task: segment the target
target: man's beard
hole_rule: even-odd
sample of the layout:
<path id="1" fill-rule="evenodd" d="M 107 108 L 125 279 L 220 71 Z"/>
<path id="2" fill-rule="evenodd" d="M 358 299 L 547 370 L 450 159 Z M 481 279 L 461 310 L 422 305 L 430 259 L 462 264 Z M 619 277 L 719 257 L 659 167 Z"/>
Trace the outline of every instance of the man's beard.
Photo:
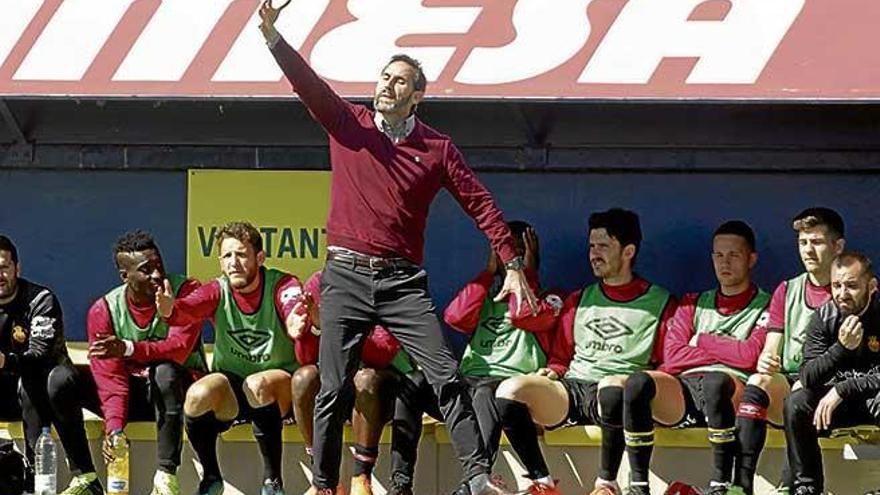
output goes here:
<path id="1" fill-rule="evenodd" d="M 853 301 L 852 309 L 846 309 L 842 307 L 838 304 L 842 317 L 846 317 L 852 315 L 858 315 L 862 313 L 867 306 L 867 298 L 863 301 Z"/>
<path id="2" fill-rule="evenodd" d="M 5 289 L 0 294 L 0 299 L 5 299 L 13 297 L 16 293 L 17 289 L 17 281 L 12 280 L 7 282 Z"/>
<path id="3" fill-rule="evenodd" d="M 230 285 L 235 289 L 242 289 L 249 286 L 257 279 L 258 273 L 255 272 L 244 277 L 244 280 L 240 282 L 239 279 L 234 280 L 230 279 Z"/>

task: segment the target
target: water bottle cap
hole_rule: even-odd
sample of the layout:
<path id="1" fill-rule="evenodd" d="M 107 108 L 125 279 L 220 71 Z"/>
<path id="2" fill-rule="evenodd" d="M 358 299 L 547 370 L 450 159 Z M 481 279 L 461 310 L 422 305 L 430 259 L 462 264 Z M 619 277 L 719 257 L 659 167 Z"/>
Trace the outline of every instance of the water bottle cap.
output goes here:
<path id="1" fill-rule="evenodd" d="M 49 434 L 51 430 L 51 428 L 49 427 L 42 427 L 42 433 L 47 434 Z"/>

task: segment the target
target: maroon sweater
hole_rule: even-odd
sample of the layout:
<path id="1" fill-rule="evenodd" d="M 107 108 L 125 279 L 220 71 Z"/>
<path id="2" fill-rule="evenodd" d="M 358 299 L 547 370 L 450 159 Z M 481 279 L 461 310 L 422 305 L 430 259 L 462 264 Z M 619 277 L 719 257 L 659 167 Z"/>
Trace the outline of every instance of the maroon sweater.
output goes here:
<path id="1" fill-rule="evenodd" d="M 516 257 L 513 239 L 490 193 L 479 181 L 449 137 L 438 132 L 416 119 L 415 127 L 408 137 L 396 144 L 374 125 L 374 112 L 363 106 L 348 102 L 335 93 L 284 39 L 279 39 L 271 51 L 299 98 L 328 134 L 332 173 L 329 217 L 327 227 L 327 245 L 333 245 L 372 255 L 390 257 L 400 256 L 418 264 L 423 262 L 424 232 L 430 205 L 441 188 L 446 188 L 488 237 L 493 248 L 505 262 Z"/>

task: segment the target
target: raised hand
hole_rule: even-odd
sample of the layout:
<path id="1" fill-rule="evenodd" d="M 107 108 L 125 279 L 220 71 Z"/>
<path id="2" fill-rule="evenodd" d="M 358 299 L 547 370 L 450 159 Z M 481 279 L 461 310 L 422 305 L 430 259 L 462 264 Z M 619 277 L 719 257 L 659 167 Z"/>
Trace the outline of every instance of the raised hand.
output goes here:
<path id="1" fill-rule="evenodd" d="M 262 21 L 259 27 L 268 41 L 278 35 L 274 25 L 281 11 L 289 4 L 291 0 L 282 0 L 278 7 L 274 7 L 271 0 L 264 0 L 259 9 L 259 15 Z"/>
<path id="2" fill-rule="evenodd" d="M 156 307 L 159 314 L 162 318 L 166 318 L 170 317 L 173 311 L 174 303 L 174 294 L 170 283 L 166 278 L 164 281 L 163 287 L 156 291 L 155 298 Z"/>
<path id="3" fill-rule="evenodd" d="M 863 330 L 862 324 L 857 315 L 849 315 L 843 321 L 840 328 L 838 337 L 841 344 L 848 350 L 856 350 L 862 342 Z"/>
<path id="4" fill-rule="evenodd" d="M 318 325 L 318 307 L 310 293 L 305 293 L 303 297 L 293 307 L 288 315 L 285 323 L 289 337 L 294 340 L 299 339 L 304 334 L 310 323 L 314 325 Z"/>

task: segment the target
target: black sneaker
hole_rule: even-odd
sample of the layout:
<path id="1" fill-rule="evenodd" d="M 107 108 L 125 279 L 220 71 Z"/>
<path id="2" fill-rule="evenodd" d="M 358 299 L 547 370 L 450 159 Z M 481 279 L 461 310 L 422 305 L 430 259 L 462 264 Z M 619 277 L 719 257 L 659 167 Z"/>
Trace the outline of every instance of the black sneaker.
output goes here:
<path id="1" fill-rule="evenodd" d="M 648 485 L 630 485 L 630 486 L 625 493 L 625 495 L 650 495 L 650 490 Z"/>
<path id="2" fill-rule="evenodd" d="M 729 486 L 721 484 L 723 485 L 714 485 L 707 488 L 703 493 L 705 495 L 727 495 Z"/>
<path id="3" fill-rule="evenodd" d="M 391 488 L 388 493 L 388 495 L 414 495 L 411 486 L 403 485 L 398 485 L 394 484 Z"/>

